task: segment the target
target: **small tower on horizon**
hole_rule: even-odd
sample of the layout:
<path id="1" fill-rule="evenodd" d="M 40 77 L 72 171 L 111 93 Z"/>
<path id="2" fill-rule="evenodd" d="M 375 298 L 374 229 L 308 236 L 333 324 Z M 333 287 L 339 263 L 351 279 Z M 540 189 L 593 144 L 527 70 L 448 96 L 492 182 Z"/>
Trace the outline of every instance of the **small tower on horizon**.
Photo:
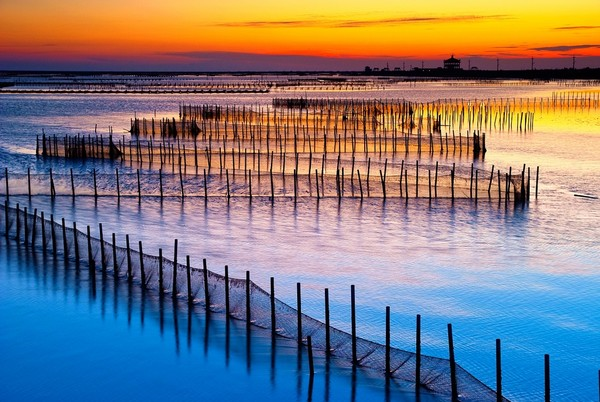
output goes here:
<path id="1" fill-rule="evenodd" d="M 451 58 L 444 60 L 444 69 L 449 70 L 460 70 L 461 68 L 460 63 L 461 65 L 461 60 L 454 57 L 454 54 L 452 54 Z"/>

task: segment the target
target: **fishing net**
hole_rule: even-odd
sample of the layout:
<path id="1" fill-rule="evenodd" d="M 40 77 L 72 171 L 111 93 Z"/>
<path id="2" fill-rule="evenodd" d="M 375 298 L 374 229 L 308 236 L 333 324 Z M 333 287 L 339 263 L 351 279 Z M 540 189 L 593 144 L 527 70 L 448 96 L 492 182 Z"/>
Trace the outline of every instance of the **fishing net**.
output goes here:
<path id="1" fill-rule="evenodd" d="M 69 225 L 62 219 L 58 222 L 54 216 L 46 216 L 41 212 L 13 207 L 6 201 L 0 217 L 0 234 L 8 239 L 15 240 L 32 250 L 36 249 L 57 256 L 62 255 L 67 262 L 89 267 L 90 273 L 96 270 L 144 286 L 148 289 L 172 296 L 185 299 L 189 302 L 202 305 L 214 312 L 229 313 L 232 317 L 242 320 L 250 319 L 250 323 L 259 327 L 276 330 L 277 335 L 306 342 L 311 335 L 314 351 L 325 354 L 329 332 L 329 353 L 350 362 L 354 359 L 352 335 L 326 325 L 322 322 L 304 314 L 298 314 L 298 310 L 272 296 L 247 278 L 243 279 L 230 278 L 213 272 L 205 268 L 190 267 L 188 258 L 183 264 L 176 256 L 171 260 L 162 256 L 151 256 L 143 252 L 141 243 L 134 244 L 127 235 L 125 247 L 116 244 L 114 235 L 106 239 L 101 229 L 99 239 L 89 235 L 90 228 L 77 227 L 75 223 Z M 443 395 L 451 395 L 451 363 L 446 359 L 421 355 L 420 376 L 421 386 L 430 391 Z M 382 374 L 386 371 L 386 346 L 357 337 L 355 345 L 357 365 Z M 456 380 L 459 399 L 465 401 L 497 400 L 496 393 L 456 364 Z M 402 381 L 415 382 L 417 367 L 417 354 L 391 347 L 390 358 L 391 376 Z"/>

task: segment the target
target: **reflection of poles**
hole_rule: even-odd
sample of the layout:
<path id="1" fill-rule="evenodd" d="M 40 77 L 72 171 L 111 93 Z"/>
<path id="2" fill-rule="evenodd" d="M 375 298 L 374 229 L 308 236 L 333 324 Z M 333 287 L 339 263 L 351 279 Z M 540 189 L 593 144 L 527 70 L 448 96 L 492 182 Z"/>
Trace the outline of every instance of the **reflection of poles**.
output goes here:
<path id="1" fill-rule="evenodd" d="M 189 305 L 188 307 L 187 314 L 187 344 L 188 350 L 191 350 L 192 336 L 192 307 L 191 309 Z M 206 338 L 205 341 L 206 343 Z"/>
<path id="2" fill-rule="evenodd" d="M 179 331 L 178 322 L 178 302 L 177 298 L 174 298 L 172 303 L 173 309 L 173 318 L 174 332 L 176 347 L 176 354 L 179 355 L 180 351 Z"/>
<path id="3" fill-rule="evenodd" d="M 225 330 L 225 362 L 227 368 L 229 366 L 230 350 L 230 319 L 229 315 L 226 315 L 225 320 L 225 325 L 226 323 Z"/>
<path id="4" fill-rule="evenodd" d="M 161 336 L 161 338 L 164 333 L 164 297 L 162 289 L 159 293 L 159 323 Z M 159 250 L 162 252 L 162 249 Z"/>
<path id="5" fill-rule="evenodd" d="M 211 316 L 209 310 L 207 310 L 205 317 L 204 339 L 204 352 L 205 358 L 208 354 L 209 342 L 209 331 Z M 191 309 L 188 310 L 191 311 Z"/>

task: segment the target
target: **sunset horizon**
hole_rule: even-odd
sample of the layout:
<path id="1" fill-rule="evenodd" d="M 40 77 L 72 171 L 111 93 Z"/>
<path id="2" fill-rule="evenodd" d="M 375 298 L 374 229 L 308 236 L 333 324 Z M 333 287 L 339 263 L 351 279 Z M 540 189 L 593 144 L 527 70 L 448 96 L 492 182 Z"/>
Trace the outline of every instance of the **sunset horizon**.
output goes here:
<path id="1" fill-rule="evenodd" d="M 463 61 L 462 69 L 504 70 L 527 69 L 600 68 L 600 23 L 600 9 L 592 0 L 577 0 L 566 5 L 534 1 L 524 5 L 516 1 L 495 4 L 464 1 L 450 6 L 441 1 L 431 0 L 419 5 L 400 5 L 378 0 L 368 3 L 352 1 L 324 5 L 314 1 L 280 3 L 269 0 L 258 5 L 244 0 L 238 0 L 210 8 L 186 0 L 165 6 L 157 1 L 145 2 L 143 8 L 116 1 L 79 3 L 70 0 L 60 4 L 42 0 L 21 2 L 9 1 L 0 5 L 1 25 L 0 70 L 180 71 L 212 72 L 261 71 L 359 71 L 368 66 L 406 71 L 415 68 L 433 69 L 442 67 L 443 60 L 453 55 Z"/>

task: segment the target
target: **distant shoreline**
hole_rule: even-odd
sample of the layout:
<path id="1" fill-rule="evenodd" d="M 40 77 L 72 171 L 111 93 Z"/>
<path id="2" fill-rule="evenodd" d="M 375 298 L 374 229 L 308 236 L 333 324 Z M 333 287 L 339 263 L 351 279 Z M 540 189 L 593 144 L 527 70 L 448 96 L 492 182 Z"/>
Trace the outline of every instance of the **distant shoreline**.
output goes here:
<path id="1" fill-rule="evenodd" d="M 0 78 L 34 76 L 93 76 L 104 75 L 139 76 L 162 76 L 162 77 L 187 75 L 206 76 L 228 76 L 285 75 L 308 76 L 334 76 L 387 78 L 436 80 L 437 79 L 493 80 L 512 79 L 545 80 L 577 80 L 581 79 L 600 80 L 600 68 L 564 69 L 519 70 L 448 70 L 440 68 L 436 69 L 415 69 L 407 71 L 333 71 L 200 71 L 77 71 L 41 70 L 0 70 Z"/>

